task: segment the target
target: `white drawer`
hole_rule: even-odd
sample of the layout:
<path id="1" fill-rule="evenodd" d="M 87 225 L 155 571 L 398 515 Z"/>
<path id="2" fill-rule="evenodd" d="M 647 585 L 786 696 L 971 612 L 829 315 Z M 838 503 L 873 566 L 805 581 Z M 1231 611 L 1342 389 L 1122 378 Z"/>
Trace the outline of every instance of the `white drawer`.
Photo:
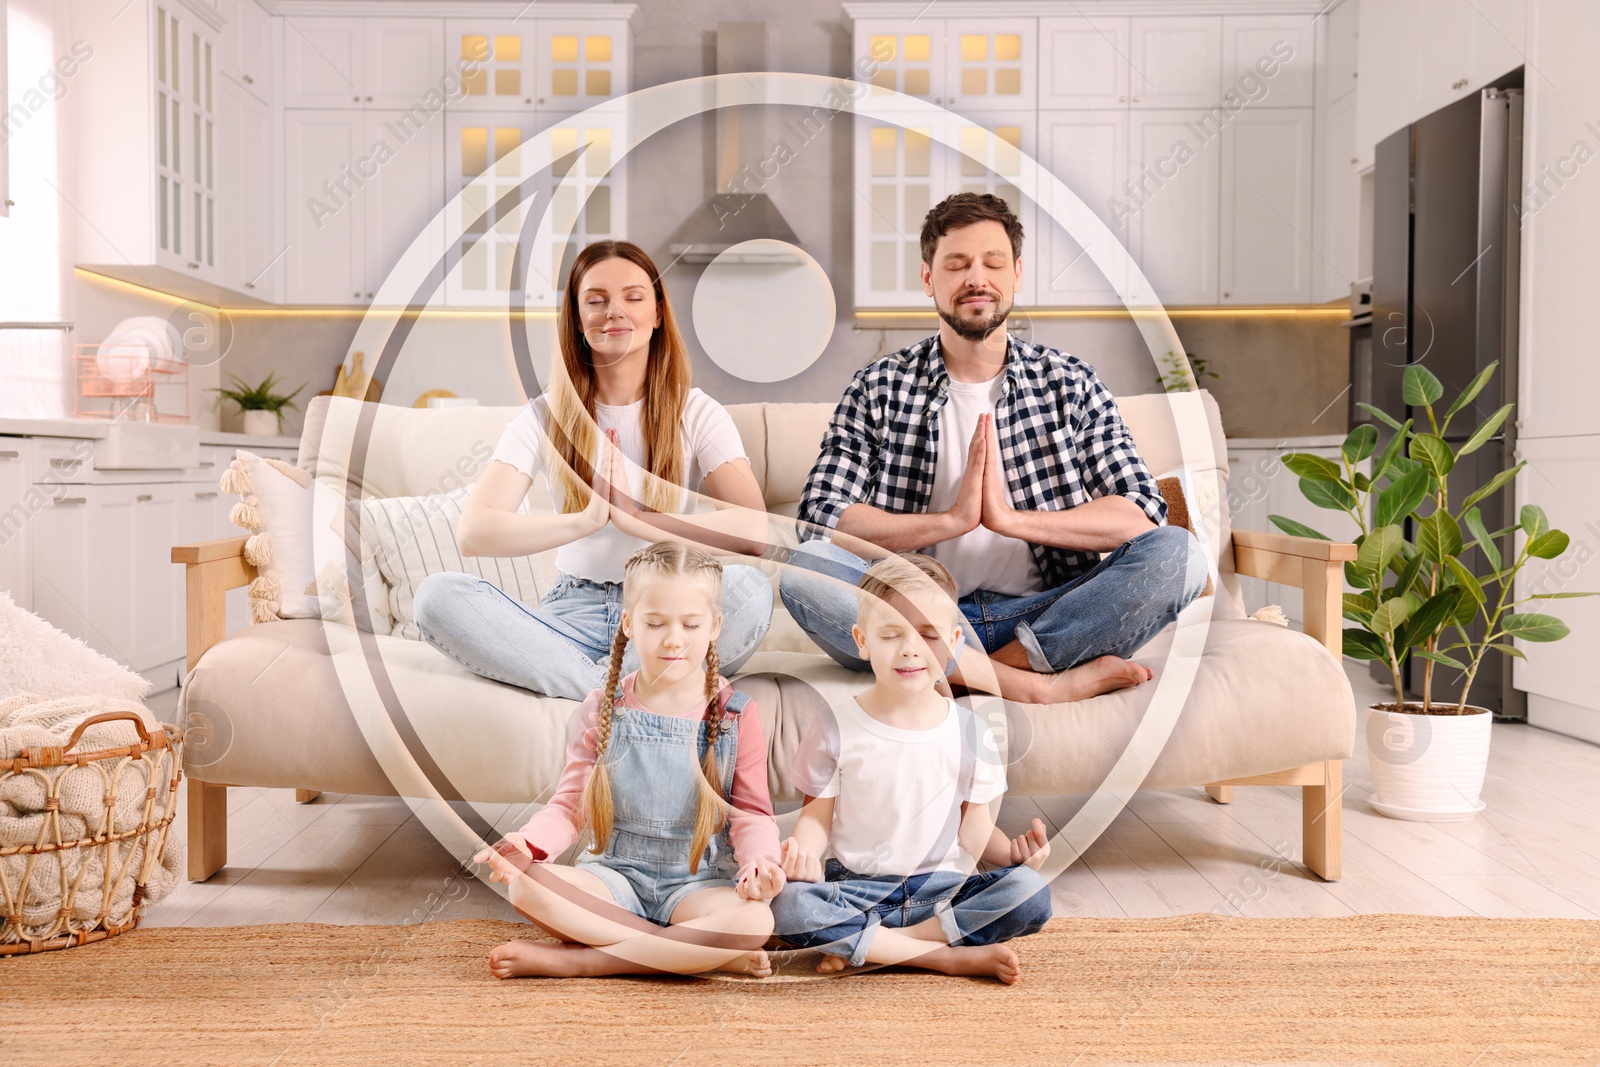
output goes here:
<path id="1" fill-rule="evenodd" d="M 89 439 L 34 437 L 32 442 L 31 481 L 36 484 L 77 484 L 97 481 L 93 467 L 95 440 Z"/>

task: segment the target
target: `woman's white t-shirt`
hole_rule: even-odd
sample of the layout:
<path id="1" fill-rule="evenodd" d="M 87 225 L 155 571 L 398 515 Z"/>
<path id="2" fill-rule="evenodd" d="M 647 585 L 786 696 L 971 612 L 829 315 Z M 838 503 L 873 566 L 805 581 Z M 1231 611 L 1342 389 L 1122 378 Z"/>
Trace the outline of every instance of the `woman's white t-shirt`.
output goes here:
<path id="1" fill-rule="evenodd" d="M 725 408 L 696 387 L 686 397 L 680 425 L 686 461 L 685 486 L 698 491 L 703 476 L 730 461 L 747 458 L 738 430 Z M 621 582 L 626 558 L 650 542 L 625 534 L 609 522 L 605 527 L 558 549 L 554 564 L 563 573 L 597 582 Z M 549 407 L 545 394 L 534 398 L 509 422 L 490 458 L 509 464 L 534 479 L 543 471 Z M 623 406 L 596 404 L 596 421 L 602 436 L 606 430 L 616 429 L 627 469 L 630 492 L 635 499 L 643 499 L 645 447 L 643 435 L 642 400 Z M 692 498 L 686 492 L 677 507 L 681 514 Z"/>
<path id="2" fill-rule="evenodd" d="M 852 697 L 818 711 L 804 732 L 790 768 L 789 782 L 806 796 L 835 799 L 828 851 L 847 868 L 859 875 L 904 877 L 936 870 L 963 870 L 958 833 L 963 802 L 988 804 L 1006 791 L 1006 773 L 994 735 L 986 722 L 951 699 L 944 719 L 932 729 L 908 730 L 886 724 L 867 714 Z"/>

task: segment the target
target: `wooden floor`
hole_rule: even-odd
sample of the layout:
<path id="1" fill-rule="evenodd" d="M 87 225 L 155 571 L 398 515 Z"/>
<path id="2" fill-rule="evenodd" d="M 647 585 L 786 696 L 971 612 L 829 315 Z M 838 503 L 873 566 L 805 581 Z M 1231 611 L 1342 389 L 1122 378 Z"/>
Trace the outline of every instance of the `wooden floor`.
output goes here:
<path id="1" fill-rule="evenodd" d="M 1301 866 L 1299 787 L 1239 787 L 1230 806 L 1217 805 L 1199 788 L 1140 792 L 1082 858 L 1052 883 L 1057 916 L 1158 917 L 1213 910 L 1253 917 L 1334 916 L 1385 912 L 1506 917 L 1600 918 L 1600 747 L 1524 724 L 1495 724 L 1482 814 L 1464 823 L 1409 823 L 1380 816 L 1367 801 L 1372 786 L 1364 743 L 1345 765 L 1343 879 L 1326 884 Z M 147 911 L 145 925 L 219 926 L 281 922 L 396 923 L 459 918 L 519 918 L 492 886 L 466 876 L 401 799 L 327 795 L 308 805 L 296 804 L 292 789 L 231 789 L 229 865 L 206 883 L 184 883 Z M 1085 799 L 1007 797 L 1001 824 L 1015 834 L 1037 815 L 1057 831 Z M 503 805 L 481 809 L 501 832 L 521 825 L 529 809 Z M 1347 663 L 1359 706 L 1382 697 L 1361 666 Z M 147 703 L 170 721 L 176 689 Z"/>

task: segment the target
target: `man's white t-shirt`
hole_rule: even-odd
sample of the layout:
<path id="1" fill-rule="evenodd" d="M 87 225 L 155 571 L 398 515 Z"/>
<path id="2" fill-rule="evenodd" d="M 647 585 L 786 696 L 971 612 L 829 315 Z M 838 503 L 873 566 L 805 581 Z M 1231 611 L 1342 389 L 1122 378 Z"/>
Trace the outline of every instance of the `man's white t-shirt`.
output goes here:
<path id="1" fill-rule="evenodd" d="M 1000 535 L 981 525 L 960 536 L 933 546 L 926 552 L 948 567 L 957 584 L 959 597 L 980 589 L 1012 596 L 1041 592 L 1044 587 L 1040 571 L 1027 541 Z M 988 382 L 973 383 L 950 380 L 947 400 L 940 411 L 938 454 L 929 506 L 930 512 L 946 511 L 955 505 L 968 460 L 972 438 L 980 415 L 993 412 L 1004 385 L 1003 370 Z"/>
<path id="2" fill-rule="evenodd" d="M 686 399 L 681 421 L 686 467 L 685 485 L 697 491 L 704 475 L 733 460 L 748 458 L 735 424 L 724 407 L 697 388 L 692 388 Z M 558 549 L 554 563 L 562 573 L 597 582 L 621 582 L 626 558 L 650 542 L 624 533 L 608 522 L 605 527 Z M 533 479 L 543 471 L 549 408 L 545 394 L 534 398 L 509 422 L 490 458 L 507 463 Z M 624 406 L 596 403 L 596 420 L 602 439 L 606 430 L 616 429 L 628 476 L 630 491 L 634 499 L 643 499 L 645 449 L 641 400 Z M 687 512 L 690 496 L 684 493 L 677 510 Z"/>
<path id="3" fill-rule="evenodd" d="M 989 803 L 1006 792 L 1006 773 L 991 729 L 970 710 L 949 699 L 947 717 L 931 730 L 909 730 L 887 725 L 867 714 L 852 697 L 832 708 L 819 710 L 804 733 L 789 772 L 789 782 L 807 796 L 835 799 L 829 852 L 850 870 L 860 875 L 902 877 L 937 870 L 965 871 L 958 835 L 962 802 Z"/>

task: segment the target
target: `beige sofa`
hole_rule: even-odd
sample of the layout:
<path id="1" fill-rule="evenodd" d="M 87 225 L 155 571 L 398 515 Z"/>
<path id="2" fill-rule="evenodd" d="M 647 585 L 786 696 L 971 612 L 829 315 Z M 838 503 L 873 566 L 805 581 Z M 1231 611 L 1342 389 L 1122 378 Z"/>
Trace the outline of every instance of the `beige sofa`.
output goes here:
<path id="1" fill-rule="evenodd" d="M 1355 703 L 1339 660 L 1342 560 L 1354 558 L 1354 547 L 1227 526 L 1226 446 L 1215 402 L 1202 393 L 1125 397 L 1118 406 L 1153 473 L 1186 468 L 1193 496 L 1220 500 L 1220 526 L 1199 531 L 1216 548 L 1215 595 L 1203 597 L 1134 656 L 1157 672 L 1154 682 L 1076 703 L 1008 708 L 1009 788 L 1018 795 L 1074 795 L 1100 791 L 1127 748 L 1147 746 L 1148 774 L 1128 787 L 1159 789 L 1204 785 L 1218 802 L 1229 802 L 1234 784 L 1303 786 L 1303 862 L 1325 880 L 1339 878 L 1341 762 L 1353 752 Z M 241 553 L 243 536 L 175 547 L 171 558 L 188 566 L 188 667 L 179 714 L 188 727 L 204 731 L 189 753 L 189 878 L 204 881 L 226 860 L 226 786 L 294 787 L 307 800 L 321 790 L 486 803 L 546 801 L 559 775 L 572 700 L 546 697 L 477 676 L 425 643 L 315 620 L 282 620 L 253 625 L 223 639 L 224 594 L 255 576 Z M 413 409 L 318 397 L 310 406 L 298 464 L 326 483 L 369 496 L 418 496 L 475 479 L 515 407 Z M 775 624 L 738 681 L 759 703 L 770 744 L 769 778 L 775 802 L 798 799 L 782 774 L 818 701 L 847 700 L 865 681 L 819 653 L 775 599 Z M 730 406 L 773 515 L 792 517 L 832 405 L 775 403 Z M 1305 633 L 1246 617 L 1237 587 L 1240 574 L 1296 585 L 1305 590 Z M 1199 654 L 1180 712 L 1172 696 L 1189 669 L 1167 665 L 1175 645 Z M 792 527 L 775 517 L 772 539 L 793 545 Z M 529 499 L 548 507 L 541 479 Z M 778 564 L 761 562 L 777 583 Z M 1169 695 L 1152 703 L 1163 681 Z"/>

